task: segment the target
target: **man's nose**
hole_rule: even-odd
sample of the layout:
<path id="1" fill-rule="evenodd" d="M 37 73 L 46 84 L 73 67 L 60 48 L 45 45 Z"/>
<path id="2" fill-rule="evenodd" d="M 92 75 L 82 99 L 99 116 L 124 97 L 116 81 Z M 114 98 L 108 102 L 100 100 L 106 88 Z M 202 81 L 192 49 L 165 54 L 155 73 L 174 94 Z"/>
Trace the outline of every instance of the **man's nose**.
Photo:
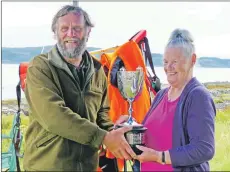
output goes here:
<path id="1" fill-rule="evenodd" d="M 74 33 L 72 28 L 69 28 L 67 32 L 67 36 L 70 37 L 72 37 Z"/>

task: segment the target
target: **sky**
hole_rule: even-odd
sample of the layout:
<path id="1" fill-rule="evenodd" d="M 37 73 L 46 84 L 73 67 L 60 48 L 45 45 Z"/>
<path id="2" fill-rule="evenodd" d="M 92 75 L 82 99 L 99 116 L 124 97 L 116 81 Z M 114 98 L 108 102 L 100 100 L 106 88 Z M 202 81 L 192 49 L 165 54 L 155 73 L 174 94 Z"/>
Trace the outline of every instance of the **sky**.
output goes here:
<path id="1" fill-rule="evenodd" d="M 230 12 L 230 2 L 79 2 L 79 6 L 88 12 L 95 25 L 92 29 L 88 43 L 88 46 L 103 48 L 107 48 L 123 44 L 136 33 L 144 28 L 147 32 L 147 37 L 149 41 L 150 47 L 152 53 L 163 53 L 166 44 L 171 32 L 177 28 L 181 28 L 188 29 L 194 37 L 196 52 L 198 57 L 205 56 L 213 56 L 223 58 L 230 58 L 230 24 L 229 20 Z M 63 6 L 67 4 L 72 4 L 72 1 L 67 2 L 2 2 L 2 47 L 32 47 L 50 45 L 57 43 L 51 31 L 51 25 L 52 19 L 56 12 Z"/>

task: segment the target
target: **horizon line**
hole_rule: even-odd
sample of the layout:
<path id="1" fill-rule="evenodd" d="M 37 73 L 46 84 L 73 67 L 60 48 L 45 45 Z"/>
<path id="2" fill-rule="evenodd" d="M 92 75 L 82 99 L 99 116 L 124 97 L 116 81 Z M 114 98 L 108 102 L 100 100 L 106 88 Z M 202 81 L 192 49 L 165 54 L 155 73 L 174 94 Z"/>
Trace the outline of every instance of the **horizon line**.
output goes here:
<path id="1" fill-rule="evenodd" d="M 52 45 L 37 46 L 30 46 L 20 47 L 22 46 L 16 47 L 11 46 L 13 47 L 10 46 L 8 47 L 1 46 L 1 48 L 37 48 L 42 47 L 40 48 L 49 46 L 53 46 L 56 44 L 52 44 Z M 230 59 L 230 54 L 229 56 L 225 56 L 225 54 L 223 58 L 223 55 L 218 55 L 219 56 L 215 55 L 201 55 L 196 58 L 205 57 L 212 57 L 222 59 Z M 93 46 L 87 46 L 87 48 L 95 48 L 99 50 L 104 49 L 104 48 L 97 47 Z M 163 55 L 163 53 L 159 52 L 150 52 L 153 54 L 159 54 Z"/>

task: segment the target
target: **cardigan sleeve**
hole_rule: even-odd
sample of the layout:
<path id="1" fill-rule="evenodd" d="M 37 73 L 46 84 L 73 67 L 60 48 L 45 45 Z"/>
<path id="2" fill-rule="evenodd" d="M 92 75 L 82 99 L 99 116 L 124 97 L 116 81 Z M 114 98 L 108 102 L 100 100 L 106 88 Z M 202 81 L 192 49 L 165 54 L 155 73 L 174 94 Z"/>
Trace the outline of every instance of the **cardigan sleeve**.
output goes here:
<path id="1" fill-rule="evenodd" d="M 189 140 L 189 144 L 179 147 L 170 149 L 169 151 L 171 159 L 172 165 L 175 168 L 187 166 L 197 165 L 207 161 L 211 159 L 214 155 L 215 151 L 214 127 L 216 111 L 214 103 L 208 91 L 203 88 L 199 87 L 198 89 L 194 89 L 192 92 L 188 102 L 187 110 L 182 112 L 186 112 L 188 114 L 183 114 L 183 116 L 187 116 L 186 123 L 186 132 L 188 135 Z"/>

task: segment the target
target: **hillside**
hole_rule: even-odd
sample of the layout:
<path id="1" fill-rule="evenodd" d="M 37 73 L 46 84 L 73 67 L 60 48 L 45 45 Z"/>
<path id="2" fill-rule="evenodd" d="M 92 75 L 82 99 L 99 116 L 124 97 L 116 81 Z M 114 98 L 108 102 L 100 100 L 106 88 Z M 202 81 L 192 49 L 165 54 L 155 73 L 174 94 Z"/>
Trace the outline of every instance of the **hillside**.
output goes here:
<path id="1" fill-rule="evenodd" d="M 16 48 L 7 48 L 3 47 L 2 50 L 2 63 L 5 64 L 18 64 L 22 62 L 30 61 L 33 57 L 41 53 L 43 48 L 43 53 L 47 52 L 53 47 L 51 46 L 44 46 L 44 50 L 43 47 L 34 47 Z M 94 51 L 99 49 L 101 48 L 89 47 L 86 49 L 89 51 Z"/>
<path id="2" fill-rule="evenodd" d="M 21 62 L 30 61 L 30 59 L 39 54 L 40 54 L 43 48 L 44 47 L 35 47 L 15 48 L 11 48 L 3 47 L 2 50 L 2 63 L 5 64 L 18 64 Z M 201 67 L 216 68 L 230 68 L 230 59 L 223 59 L 216 57 L 200 57 L 199 59 L 198 57 L 197 65 Z M 157 66 L 163 66 L 163 60 L 162 62 L 163 56 L 164 55 L 157 53 L 152 53 L 152 57 L 154 65 Z M 87 50 L 90 51 L 94 51 L 99 49 L 101 48 L 92 47 L 88 47 Z M 51 48 L 53 46 L 45 46 L 43 52 L 48 52 Z"/>
<path id="3" fill-rule="evenodd" d="M 199 57 L 197 60 L 197 61 L 196 65 L 200 67 L 211 68 L 230 68 L 230 58 L 228 59 L 223 59 L 216 57 Z M 154 65 L 157 66 L 163 66 L 163 55 L 161 54 L 152 53 L 152 57 Z"/>

